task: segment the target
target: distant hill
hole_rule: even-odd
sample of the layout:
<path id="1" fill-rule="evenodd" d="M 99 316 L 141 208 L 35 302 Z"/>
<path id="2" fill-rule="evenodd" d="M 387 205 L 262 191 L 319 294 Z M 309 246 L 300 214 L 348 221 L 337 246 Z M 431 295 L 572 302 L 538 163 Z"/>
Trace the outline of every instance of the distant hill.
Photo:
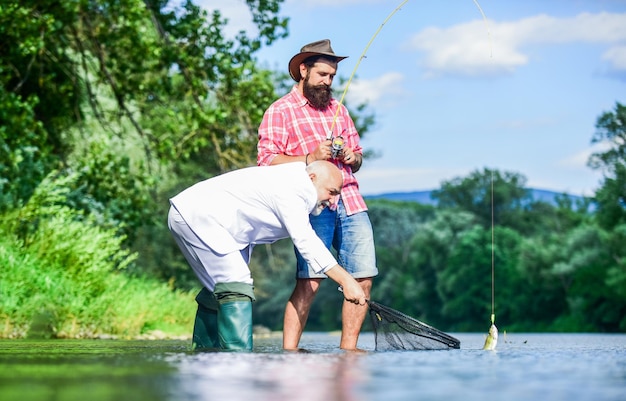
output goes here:
<path id="1" fill-rule="evenodd" d="M 437 205 L 437 201 L 431 198 L 432 190 L 427 190 L 423 191 L 403 192 L 393 192 L 374 195 L 368 195 L 364 196 L 366 200 L 369 199 L 383 199 L 397 201 L 416 202 L 422 204 Z M 530 188 L 531 193 L 534 200 L 541 201 L 554 205 L 556 205 L 555 197 L 562 195 L 562 193 L 545 190 Z M 567 195 L 575 202 L 584 198 L 580 196 L 571 195 Z"/>
<path id="2" fill-rule="evenodd" d="M 374 195 L 364 195 L 365 199 L 384 199 L 386 200 L 397 201 L 416 202 L 421 204 L 425 204 L 436 205 L 437 201 L 432 199 L 431 196 L 432 190 L 426 190 L 424 191 L 402 192 L 393 192 Z"/>

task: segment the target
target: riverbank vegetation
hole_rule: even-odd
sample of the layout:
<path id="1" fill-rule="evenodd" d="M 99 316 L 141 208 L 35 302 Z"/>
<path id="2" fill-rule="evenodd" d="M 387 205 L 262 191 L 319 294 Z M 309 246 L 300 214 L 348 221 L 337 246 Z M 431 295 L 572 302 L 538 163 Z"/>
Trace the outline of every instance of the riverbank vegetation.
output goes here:
<path id="1" fill-rule="evenodd" d="M 176 335 L 191 333 L 198 284 L 166 228 L 168 198 L 195 182 L 237 168 L 256 164 L 256 130 L 266 107 L 289 88 L 289 77 L 283 72 L 270 71 L 257 64 L 256 51 L 288 35 L 288 19 L 279 15 L 281 1 L 247 1 L 258 29 L 256 36 L 243 32 L 231 40 L 222 34 L 225 22 L 218 11 L 210 15 L 188 0 L 173 8 L 165 0 L 65 2 L 27 0 L 0 5 L 0 193 L 0 338 L 105 336 L 134 337 L 157 330 Z M 368 201 L 375 237 L 380 274 L 375 280 L 372 298 L 445 330 L 485 332 L 491 310 L 491 266 L 495 265 L 495 308 L 500 330 L 626 332 L 626 172 L 626 107 L 617 102 L 613 110 L 601 111 L 590 140 L 606 146 L 589 160 L 589 167 L 603 171 L 605 177 L 594 195 L 577 203 L 564 195 L 551 204 L 532 199 L 522 173 L 485 169 L 445 182 L 434 192 L 437 206 L 379 200 Z M 295 258 L 290 240 L 255 248 L 251 264 L 257 297 L 254 307 L 255 323 L 280 331 L 284 306 L 293 286 Z M 310 316 L 308 330 L 338 330 L 341 295 L 329 281 L 323 285 Z M 375 120 L 366 105 L 348 105 L 361 135 L 366 135 Z"/>
<path id="2" fill-rule="evenodd" d="M 66 198 L 68 180 L 43 180 L 25 206 L 5 214 L 0 229 L 0 261 L 1 269 L 0 308 L 3 323 L 0 334 L 3 338 L 92 338 L 102 336 L 128 338 L 158 330 L 171 335 L 188 334 L 182 329 L 192 325 L 194 312 L 191 305 L 195 294 L 175 289 L 157 280 L 146 277 L 132 277 L 124 272 L 131 264 L 136 263 L 138 254 L 132 253 L 122 245 L 125 238 L 116 234 L 115 230 L 100 227 L 93 218 L 83 218 L 74 210 L 61 204 Z"/>

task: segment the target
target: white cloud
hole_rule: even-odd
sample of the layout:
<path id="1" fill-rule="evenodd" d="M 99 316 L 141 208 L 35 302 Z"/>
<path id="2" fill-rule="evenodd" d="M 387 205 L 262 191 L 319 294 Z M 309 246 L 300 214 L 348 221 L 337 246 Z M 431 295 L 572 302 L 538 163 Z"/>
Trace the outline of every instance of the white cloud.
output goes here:
<path id="1" fill-rule="evenodd" d="M 587 163 L 590 156 L 594 153 L 605 152 L 612 148 L 612 144 L 608 142 L 600 142 L 588 148 L 567 157 L 561 160 L 559 160 L 557 164 L 564 167 L 575 169 L 581 169 L 588 170 Z"/>
<path id="2" fill-rule="evenodd" d="M 352 105 L 366 102 L 371 106 L 382 107 L 393 107 L 393 103 L 398 101 L 407 94 L 402 85 L 404 80 L 404 76 L 396 72 L 391 72 L 374 79 L 365 79 L 353 80 L 348 89 L 346 96 Z"/>
<path id="3" fill-rule="evenodd" d="M 615 46 L 606 51 L 603 55 L 603 59 L 608 61 L 615 70 L 619 70 L 626 71 L 626 45 L 621 46 Z"/>
<path id="4" fill-rule="evenodd" d="M 569 43 L 594 43 L 605 44 L 609 46 L 603 57 L 611 63 L 611 67 L 617 70 L 626 70 L 626 28 L 626 14 L 601 13 L 597 14 L 583 13 L 571 18 L 557 18 L 544 15 L 540 15 L 511 22 L 499 22 L 477 20 L 443 29 L 432 27 L 413 35 L 409 42 L 409 48 L 426 53 L 421 62 L 427 76 L 450 75 L 464 75 L 469 76 L 506 74 L 529 62 L 529 56 L 523 52 L 523 48 L 530 45 L 560 44 Z"/>
<path id="5" fill-rule="evenodd" d="M 446 29 L 434 28 L 428 28 L 413 36 L 410 40 L 409 45 L 412 49 L 424 52 L 425 56 L 421 63 L 428 76 L 435 76 L 443 74 L 462 75 L 481 75 L 487 73 L 510 71 L 514 68 L 527 62 L 527 57 L 512 48 L 504 48 L 504 55 L 499 53 L 499 60 L 503 60 L 502 56 L 505 56 L 506 62 L 495 62 L 493 56 L 493 44 L 483 22 L 478 20 Z"/>
<path id="6" fill-rule="evenodd" d="M 569 156 L 563 159 L 558 161 L 557 164 L 561 166 L 573 169 L 589 169 L 586 165 L 589 158 L 593 152 L 590 148 L 581 151 L 575 154 Z"/>

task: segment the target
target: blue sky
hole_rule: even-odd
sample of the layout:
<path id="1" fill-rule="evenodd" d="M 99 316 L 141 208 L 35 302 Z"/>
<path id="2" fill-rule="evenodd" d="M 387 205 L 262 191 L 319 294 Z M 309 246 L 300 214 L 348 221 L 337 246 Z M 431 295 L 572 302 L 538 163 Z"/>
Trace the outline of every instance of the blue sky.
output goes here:
<path id="1" fill-rule="evenodd" d="M 363 193 L 367 195 L 435 189 L 443 182 L 487 168 L 518 173 L 527 178 L 527 186 L 579 195 L 591 195 L 601 182 L 602 174 L 586 166 L 588 155 L 602 146 L 591 144 L 597 118 L 602 112 L 614 110 L 616 101 L 626 105 L 626 0 L 478 0 L 486 21 L 473 0 L 420 1 L 408 0 L 380 30 L 360 63 L 346 96 L 350 103 L 367 100 L 376 117 L 376 125 L 362 140 L 363 147 L 378 152 L 379 158 L 366 161 L 357 175 Z M 351 75 L 367 45 L 386 18 L 401 4 L 402 0 L 286 0 L 281 11 L 282 16 L 290 17 L 290 36 L 259 52 L 259 61 L 269 68 L 286 71 L 288 61 L 304 44 L 326 38 L 330 39 L 335 53 L 350 56 L 340 63 L 338 74 L 346 78 Z M 217 7 L 228 19 L 231 34 L 241 29 L 251 30 L 250 14 L 243 0 L 196 0 L 209 10 Z"/>

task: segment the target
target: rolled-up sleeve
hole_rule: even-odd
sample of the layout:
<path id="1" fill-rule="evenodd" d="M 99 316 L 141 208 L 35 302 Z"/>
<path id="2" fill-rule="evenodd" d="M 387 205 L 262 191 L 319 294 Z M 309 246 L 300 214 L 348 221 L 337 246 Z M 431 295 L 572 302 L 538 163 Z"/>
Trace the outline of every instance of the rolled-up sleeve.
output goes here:
<path id="1" fill-rule="evenodd" d="M 259 140 L 257 146 L 257 164 L 261 166 L 266 166 L 271 164 L 276 155 L 284 153 L 284 144 L 287 140 L 288 134 L 285 128 L 284 121 L 284 117 L 281 111 L 276 107 L 271 106 L 266 111 L 258 131 Z"/>

